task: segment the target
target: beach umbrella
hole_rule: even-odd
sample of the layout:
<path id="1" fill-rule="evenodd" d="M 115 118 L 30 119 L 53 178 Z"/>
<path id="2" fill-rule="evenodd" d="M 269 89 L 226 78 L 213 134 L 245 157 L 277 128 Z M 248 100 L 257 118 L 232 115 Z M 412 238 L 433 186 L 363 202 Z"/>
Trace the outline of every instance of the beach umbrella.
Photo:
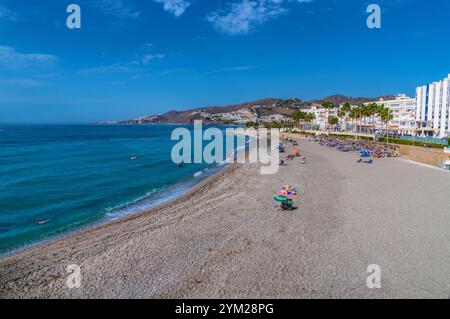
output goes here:
<path id="1" fill-rule="evenodd" d="M 300 150 L 298 149 L 294 149 L 293 152 L 296 153 L 300 153 Z"/>
<path id="2" fill-rule="evenodd" d="M 274 200 L 278 202 L 285 202 L 289 199 L 288 198 L 287 196 L 280 195 L 278 195 L 274 197 Z"/>
<path id="3" fill-rule="evenodd" d="M 368 151 L 366 150 L 360 152 L 360 157 L 370 157 L 370 155 Z"/>

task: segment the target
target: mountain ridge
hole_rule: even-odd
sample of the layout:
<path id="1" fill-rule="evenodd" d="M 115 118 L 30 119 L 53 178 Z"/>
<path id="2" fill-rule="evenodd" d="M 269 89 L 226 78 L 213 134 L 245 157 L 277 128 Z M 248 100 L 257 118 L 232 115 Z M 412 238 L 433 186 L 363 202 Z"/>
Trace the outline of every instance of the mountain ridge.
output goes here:
<path id="1" fill-rule="evenodd" d="M 221 106 L 209 106 L 192 108 L 185 110 L 180 110 L 172 109 L 162 114 L 146 116 L 130 120 L 115 121 L 114 123 L 123 124 L 191 124 L 196 120 L 203 120 L 205 124 L 241 124 L 247 121 L 253 121 L 257 119 L 264 119 L 268 121 L 275 120 L 282 120 L 288 118 L 297 110 L 316 104 L 321 104 L 325 101 L 329 101 L 336 105 L 347 102 L 354 105 L 380 100 L 381 97 L 386 100 L 394 98 L 394 95 L 385 95 L 373 98 L 365 97 L 352 97 L 339 94 L 335 94 L 321 99 L 306 101 L 296 98 L 290 98 L 286 99 L 269 97 L 241 103 Z"/>

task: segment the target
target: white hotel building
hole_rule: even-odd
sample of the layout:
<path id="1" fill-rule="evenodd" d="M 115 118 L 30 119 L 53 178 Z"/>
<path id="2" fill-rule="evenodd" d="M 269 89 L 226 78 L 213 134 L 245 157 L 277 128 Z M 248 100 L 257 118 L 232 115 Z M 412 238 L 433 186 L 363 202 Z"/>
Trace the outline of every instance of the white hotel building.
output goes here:
<path id="1" fill-rule="evenodd" d="M 375 102 L 368 102 L 364 104 L 368 104 L 375 103 L 379 105 L 383 105 L 391 110 L 393 118 L 388 124 L 390 131 L 397 131 L 398 134 L 404 134 L 413 135 L 416 127 L 416 98 L 409 97 L 404 94 L 398 94 L 395 99 L 389 100 L 385 100 L 381 99 Z M 320 105 L 314 105 L 304 110 L 307 112 L 313 113 L 317 119 L 312 123 L 321 129 L 325 129 L 327 116 L 337 116 L 338 107 L 331 110 L 326 110 Z M 352 122 L 348 117 L 340 123 L 343 128 L 347 128 L 351 126 Z M 377 117 L 375 119 L 375 128 L 380 129 L 384 128 L 384 123 Z M 372 126 L 371 119 L 368 118 L 366 124 Z"/>
<path id="2" fill-rule="evenodd" d="M 327 110 L 324 108 L 319 104 L 313 104 L 313 105 L 304 109 L 305 112 L 309 113 L 313 113 L 315 115 L 315 119 L 312 123 L 314 127 L 315 126 L 324 131 L 327 126 L 326 120 L 331 116 L 337 116 L 337 108 L 334 108 L 330 110 Z"/>
<path id="3" fill-rule="evenodd" d="M 398 134 L 407 134 L 412 135 L 416 127 L 416 98 L 409 97 L 404 94 L 399 94 L 392 100 L 385 100 L 381 99 L 375 103 L 379 105 L 383 105 L 391 110 L 393 118 L 388 124 L 390 130 L 394 130 L 398 129 Z M 376 127 L 380 128 L 384 126 L 378 118 L 376 121 Z"/>
<path id="4" fill-rule="evenodd" d="M 417 87 L 416 92 L 417 103 L 416 112 L 416 119 L 419 132 L 423 135 L 427 135 L 438 136 L 440 139 L 449 135 L 450 119 L 449 112 L 450 114 L 450 73 L 448 77 L 440 81 L 419 87 Z"/>

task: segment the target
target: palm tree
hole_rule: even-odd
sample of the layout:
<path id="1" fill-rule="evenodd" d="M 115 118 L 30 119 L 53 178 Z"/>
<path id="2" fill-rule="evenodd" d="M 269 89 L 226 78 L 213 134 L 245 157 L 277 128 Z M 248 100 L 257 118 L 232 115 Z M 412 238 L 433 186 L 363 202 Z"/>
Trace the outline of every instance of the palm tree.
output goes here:
<path id="1" fill-rule="evenodd" d="M 352 109 L 350 104 L 347 101 L 346 104 L 345 102 L 341 108 L 341 110 L 347 113 L 349 113 L 351 110 Z"/>
<path id="2" fill-rule="evenodd" d="M 363 104 L 361 107 L 361 111 L 362 119 L 363 119 L 362 121 L 365 127 L 367 128 L 368 124 L 368 119 L 370 116 L 371 115 L 370 106 L 366 104 Z M 364 132 L 367 133 L 367 131 Z"/>
<path id="3" fill-rule="evenodd" d="M 374 119 L 375 121 L 375 116 L 381 119 L 381 114 L 385 108 L 384 105 L 385 104 L 375 104 L 377 105 L 373 108 L 375 108 L 375 112 Z"/>
<path id="4" fill-rule="evenodd" d="M 293 118 L 295 123 L 299 128 L 301 121 L 304 121 L 306 116 L 306 113 L 302 111 L 297 111 L 292 114 L 292 118 Z"/>
<path id="5" fill-rule="evenodd" d="M 352 108 L 350 104 L 351 103 L 345 102 L 340 109 L 340 110 L 344 112 L 344 117 L 348 117 L 346 116 L 351 112 Z M 346 131 L 347 129 L 347 125 L 345 125 L 346 127 Z M 338 115 L 339 117 L 339 114 Z"/>
<path id="6" fill-rule="evenodd" d="M 362 117 L 362 110 L 361 106 L 355 107 L 357 108 L 352 109 L 354 120 L 355 118 L 356 133 L 360 133 L 361 125 L 361 121 L 360 122 L 358 128 L 358 121 L 359 119 L 360 121 Z"/>
<path id="7" fill-rule="evenodd" d="M 328 124 L 332 126 L 334 126 L 338 124 L 339 124 L 339 120 L 338 117 L 334 116 L 330 116 L 328 119 Z"/>
<path id="8" fill-rule="evenodd" d="M 385 123 L 385 126 L 387 130 L 387 142 L 389 145 L 389 132 L 388 123 L 393 119 L 393 115 L 391 110 L 389 108 L 385 107 L 382 107 L 384 108 L 380 110 L 380 116 L 381 120 Z"/>
<path id="9" fill-rule="evenodd" d="M 322 103 L 322 107 L 326 110 L 326 117 L 325 126 L 325 130 L 327 130 L 328 116 L 328 114 L 329 110 L 333 109 L 335 107 L 333 103 L 330 101 L 325 101 Z"/>
<path id="10" fill-rule="evenodd" d="M 364 107 L 361 105 L 357 107 L 356 112 L 356 120 L 357 124 L 359 119 L 359 126 L 358 133 L 361 134 L 361 131 L 364 120 Z"/>
<path id="11" fill-rule="evenodd" d="M 304 120 L 304 121 L 310 125 L 310 123 L 316 119 L 316 117 L 314 113 L 308 113 L 310 112 L 306 113 Z"/>
<path id="12" fill-rule="evenodd" d="M 371 123 L 372 129 L 373 134 L 375 134 L 375 116 L 377 109 L 377 105 L 376 103 L 372 103 L 367 105 L 367 113 L 369 117 Z"/>
<path id="13" fill-rule="evenodd" d="M 339 111 L 338 109 L 337 115 L 340 121 L 339 121 L 341 124 L 340 123 L 341 127 L 341 131 L 342 129 L 342 119 L 346 117 L 346 112 L 341 108 Z"/>
<path id="14" fill-rule="evenodd" d="M 355 125 L 356 127 L 357 112 L 358 112 L 357 108 L 354 108 L 350 110 L 349 115 L 349 116 L 352 121 L 352 133 L 355 133 L 354 130 Z"/>

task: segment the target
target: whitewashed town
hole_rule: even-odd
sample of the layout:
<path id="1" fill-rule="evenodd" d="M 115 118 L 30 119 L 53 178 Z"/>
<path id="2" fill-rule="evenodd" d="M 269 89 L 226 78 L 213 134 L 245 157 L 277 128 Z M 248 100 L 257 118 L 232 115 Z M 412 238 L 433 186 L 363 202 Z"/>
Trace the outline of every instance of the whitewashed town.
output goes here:
<path id="1" fill-rule="evenodd" d="M 317 128 L 324 129 L 336 122 L 335 129 L 346 131 L 354 131 L 358 125 L 356 119 L 363 117 L 368 117 L 361 126 L 364 127 L 366 133 L 368 128 L 374 128 L 378 132 L 389 131 L 396 135 L 405 136 L 413 136 L 427 138 L 444 139 L 449 137 L 449 133 L 450 119 L 449 115 L 450 95 L 450 74 L 445 79 L 429 84 L 417 87 L 415 97 L 410 97 L 403 94 L 398 94 L 394 99 L 388 100 L 381 99 L 375 102 L 364 103 L 357 112 L 358 107 L 353 105 L 348 108 L 348 105 L 343 104 L 336 107 L 330 107 L 328 104 L 314 105 L 303 111 L 314 114 L 313 125 Z M 388 110 L 383 114 L 383 109 L 366 107 L 372 105 L 385 108 Z"/>
<path id="2" fill-rule="evenodd" d="M 142 117 L 132 120 L 105 123 L 136 124 L 163 123 L 188 124 L 196 120 L 202 120 L 207 123 L 237 125 L 275 127 L 315 132 L 332 132 L 362 136 L 394 138 L 405 141 L 416 141 L 440 147 L 448 145 L 450 118 L 450 73 L 446 78 L 432 83 L 418 86 L 414 98 L 405 94 L 390 95 L 377 98 L 354 98 L 337 95 L 320 100 L 307 102 L 295 98 L 285 99 L 266 99 L 235 105 L 216 107 L 207 107 L 181 111 L 172 111 L 162 114 Z M 337 99 L 344 102 L 332 102 Z"/>
<path id="3" fill-rule="evenodd" d="M 348 132 L 359 134 L 371 134 L 386 135 L 391 134 L 392 137 L 400 137 L 404 138 L 413 137 L 432 142 L 446 144 L 450 134 L 449 130 L 450 124 L 450 73 L 445 79 L 417 87 L 415 97 L 411 97 L 404 94 L 397 94 L 394 98 L 385 100 L 381 98 L 377 101 L 368 102 L 357 105 L 351 105 L 347 102 L 335 105 L 327 101 L 320 104 L 314 103 L 309 106 L 305 106 L 302 111 L 293 113 L 294 122 L 302 129 Z M 288 121 L 293 119 L 288 117 L 277 114 L 261 118 L 249 118 L 248 111 L 241 114 L 241 121 L 254 120 L 264 123 L 275 121 Z M 234 114 L 234 118 L 236 118 L 238 114 Z"/>

